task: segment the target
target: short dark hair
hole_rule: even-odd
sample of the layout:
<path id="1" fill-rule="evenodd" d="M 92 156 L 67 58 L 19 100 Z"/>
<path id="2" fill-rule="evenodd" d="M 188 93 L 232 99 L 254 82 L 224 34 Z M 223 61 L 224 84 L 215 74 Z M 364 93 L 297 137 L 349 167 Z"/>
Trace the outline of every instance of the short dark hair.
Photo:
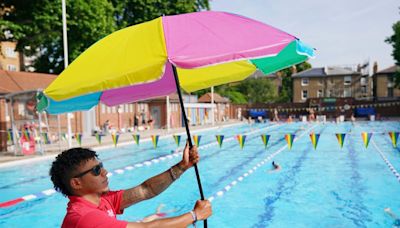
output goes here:
<path id="1" fill-rule="evenodd" d="M 83 148 L 77 147 L 79 148 L 72 148 L 64 151 L 56 157 L 51 166 L 49 173 L 52 182 L 56 191 L 61 192 L 65 196 L 69 196 L 73 195 L 69 182 L 73 175 L 75 175 L 74 170 L 76 170 L 82 163 L 87 161 L 91 159 L 98 158 L 98 156 L 95 151 L 89 149 Z"/>

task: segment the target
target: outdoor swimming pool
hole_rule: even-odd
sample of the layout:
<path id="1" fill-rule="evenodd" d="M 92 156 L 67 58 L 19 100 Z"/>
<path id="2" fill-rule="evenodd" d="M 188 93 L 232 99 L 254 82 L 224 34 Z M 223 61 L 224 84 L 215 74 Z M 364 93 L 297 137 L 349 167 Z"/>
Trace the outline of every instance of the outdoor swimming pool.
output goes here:
<path id="1" fill-rule="evenodd" d="M 399 146 L 393 147 L 387 132 L 392 131 L 400 132 L 400 122 L 357 122 L 354 127 L 351 123 L 333 123 L 319 124 L 297 123 L 276 125 L 272 123 L 249 125 L 245 124 L 195 133 L 202 136 L 199 151 L 202 157 L 199 166 L 205 197 L 212 199 L 213 215 L 208 221 L 210 227 L 391 227 L 393 221 L 383 210 L 388 206 L 400 217 L 400 205 L 398 199 L 400 191 L 400 155 Z M 0 227 L 60 227 L 66 209 L 67 200 L 58 193 L 42 192 L 53 187 L 48 177 L 50 160 L 8 168 L 0 168 L 0 203 L 33 194 L 39 197 L 4 208 L 0 208 Z M 154 149 L 151 141 L 141 142 L 139 146 L 134 144 L 101 150 L 99 154 L 106 168 L 112 175 L 109 179 L 111 189 L 127 188 L 140 183 L 149 177 L 167 169 L 181 159 L 181 154 L 171 155 L 171 151 L 177 148 L 172 136 L 160 138 L 158 149 Z M 119 219 L 134 221 L 153 213 L 159 204 L 166 204 L 165 210 L 176 210 L 169 215 L 177 215 L 191 210 L 199 195 L 193 168 L 186 173 L 166 191 L 157 197 L 129 208 Z M 321 134 L 317 149 L 313 149 L 309 135 L 311 131 Z M 364 132 L 374 132 L 368 148 L 364 145 L 360 134 Z M 288 150 L 284 135 L 290 133 L 296 135 L 292 149 Z M 242 151 L 234 136 L 238 134 L 247 134 L 246 142 Z M 335 133 L 347 133 L 343 148 L 339 146 Z M 277 162 L 283 167 L 279 172 L 269 173 L 272 160 Z M 270 134 L 270 140 L 265 150 L 260 134 Z M 215 137 L 218 134 L 226 135 L 221 149 L 218 145 Z M 185 135 L 180 142 L 183 147 Z"/>

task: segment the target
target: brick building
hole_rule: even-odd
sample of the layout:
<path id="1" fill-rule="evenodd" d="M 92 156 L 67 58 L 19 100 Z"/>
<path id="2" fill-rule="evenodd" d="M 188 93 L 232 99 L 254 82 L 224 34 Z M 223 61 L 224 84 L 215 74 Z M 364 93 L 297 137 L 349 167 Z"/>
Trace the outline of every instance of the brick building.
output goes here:
<path id="1" fill-rule="evenodd" d="M 329 98 L 354 98 L 360 100 L 367 100 L 372 99 L 372 80 L 368 75 L 364 75 L 359 72 L 347 68 L 339 67 L 324 67 L 320 68 L 312 68 L 292 75 L 293 81 L 293 102 L 297 103 L 300 102 L 305 102 L 310 98 L 320 98 L 324 97 Z"/>
<path id="2" fill-rule="evenodd" d="M 376 99 L 379 100 L 396 100 L 400 99 L 400 89 L 394 87 L 395 83 L 394 82 L 395 72 L 400 70 L 399 66 L 394 65 L 386 69 L 379 71 L 374 75 L 374 79 L 376 83 L 375 89 L 376 91 Z"/>

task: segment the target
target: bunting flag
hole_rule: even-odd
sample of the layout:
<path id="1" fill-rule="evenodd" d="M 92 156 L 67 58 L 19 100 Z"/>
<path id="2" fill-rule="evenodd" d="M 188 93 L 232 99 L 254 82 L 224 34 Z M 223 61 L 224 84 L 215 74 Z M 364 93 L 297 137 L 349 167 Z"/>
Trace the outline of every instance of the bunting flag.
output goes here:
<path id="1" fill-rule="evenodd" d="M 44 144 L 50 144 L 49 138 L 48 137 L 48 133 L 47 132 L 43 132 L 42 135 L 42 136 L 44 140 L 43 139 Z"/>
<path id="2" fill-rule="evenodd" d="M 24 136 L 25 140 L 29 141 L 30 139 L 30 134 L 28 130 L 24 129 L 22 132 Z"/>
<path id="3" fill-rule="evenodd" d="M 7 140 L 13 142 L 14 142 L 13 137 L 12 131 L 10 130 L 8 130 L 7 133 Z"/>
<path id="4" fill-rule="evenodd" d="M 287 134 L 286 133 L 285 138 L 287 142 L 289 150 L 290 148 L 291 150 L 292 146 L 295 136 L 295 134 Z"/>
<path id="5" fill-rule="evenodd" d="M 343 148 L 343 146 L 346 134 L 344 133 L 337 133 L 336 136 L 338 141 L 341 148 Z"/>
<path id="6" fill-rule="evenodd" d="M 95 134 L 96 140 L 97 140 L 100 145 L 101 143 L 101 141 L 102 135 L 101 135 L 98 133 Z"/>
<path id="7" fill-rule="evenodd" d="M 316 149 L 317 145 L 319 140 L 320 134 L 311 133 L 310 136 L 311 141 L 313 145 L 314 149 Z"/>
<path id="8" fill-rule="evenodd" d="M 80 146 L 81 146 L 82 140 L 82 135 L 83 134 L 77 133 L 76 132 L 75 137 L 79 145 Z"/>
<path id="9" fill-rule="evenodd" d="M 261 135 L 261 138 L 265 147 L 266 150 L 270 137 L 270 135 Z"/>
<path id="10" fill-rule="evenodd" d="M 173 135 L 173 137 L 177 146 L 179 147 L 180 143 L 181 135 Z"/>
<path id="11" fill-rule="evenodd" d="M 372 136 L 372 133 L 362 132 L 361 135 L 362 138 L 365 146 L 365 148 L 367 148 L 369 144 L 370 140 Z"/>
<path id="12" fill-rule="evenodd" d="M 199 147 L 201 136 L 199 135 L 193 135 L 193 140 L 196 146 Z"/>
<path id="13" fill-rule="evenodd" d="M 118 134 L 114 134 L 110 135 L 112 136 L 113 143 L 116 148 L 118 142 L 119 136 Z"/>
<path id="14" fill-rule="evenodd" d="M 158 143 L 159 135 L 153 135 L 151 136 L 154 148 L 157 148 Z"/>
<path id="15" fill-rule="evenodd" d="M 246 135 L 237 135 L 236 137 L 238 141 L 241 148 L 242 150 L 244 147 L 246 137 Z"/>
<path id="16" fill-rule="evenodd" d="M 224 139 L 224 135 L 216 135 L 216 137 L 218 144 L 221 149 L 222 145 Z"/>
<path id="17" fill-rule="evenodd" d="M 62 140 L 66 141 L 67 140 L 66 133 L 61 133 Z"/>
<path id="18" fill-rule="evenodd" d="M 392 144 L 394 148 L 397 147 L 397 140 L 399 133 L 400 132 L 389 132 L 389 135 L 392 142 Z"/>
<path id="19" fill-rule="evenodd" d="M 137 145 L 139 145 L 140 137 L 140 135 L 136 134 L 137 135 L 132 135 L 134 140 Z"/>

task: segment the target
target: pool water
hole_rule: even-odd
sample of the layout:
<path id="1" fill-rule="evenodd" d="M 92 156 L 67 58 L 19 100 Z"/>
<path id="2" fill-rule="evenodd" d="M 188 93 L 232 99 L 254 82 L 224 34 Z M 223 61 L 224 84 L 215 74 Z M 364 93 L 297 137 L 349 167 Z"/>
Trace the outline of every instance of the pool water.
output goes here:
<path id="1" fill-rule="evenodd" d="M 398 198 L 400 191 L 400 155 L 399 146 L 393 147 L 387 132 L 391 131 L 400 132 L 400 122 L 359 122 L 354 125 L 350 123 L 299 123 L 286 124 L 244 124 L 192 133 L 202 136 L 199 151 L 202 159 L 198 165 L 205 196 L 212 201 L 213 215 L 208 221 L 209 227 L 391 227 L 394 221 L 384 212 L 384 208 L 389 207 L 400 217 L 400 202 Z M 112 175 L 109 179 L 111 189 L 115 190 L 132 187 L 176 164 L 181 158 L 181 153 L 171 154 L 177 147 L 171 135 L 159 139 L 158 149 L 154 149 L 151 141 L 143 141 L 138 145 L 133 144 L 99 150 L 99 156 L 106 168 Z M 0 208 L 0 227 L 59 227 L 65 214 L 67 201 L 60 193 L 44 195 L 6 208 Z M 165 211 L 172 211 L 169 216 L 178 215 L 191 210 L 199 196 L 194 170 L 192 168 L 162 194 L 150 200 L 132 206 L 117 218 L 134 222 L 154 212 L 159 204 L 165 204 Z M 48 176 L 51 160 L 0 169 L 0 203 L 53 188 Z M 360 132 L 374 132 L 368 147 L 365 148 Z M 315 151 L 308 136 L 312 132 L 320 134 L 319 143 Z M 284 138 L 284 134 L 296 134 L 295 140 L 290 151 Z M 239 133 L 247 136 L 243 150 L 239 145 L 235 137 Z M 340 148 L 335 133 L 346 133 L 344 147 Z M 272 160 L 279 163 L 283 169 L 277 172 L 270 172 Z M 266 149 L 262 143 L 260 134 L 267 134 L 271 137 Z M 220 134 L 225 136 L 221 149 L 217 144 L 215 136 Z M 181 137 L 181 148 L 184 143 L 185 136 Z"/>

